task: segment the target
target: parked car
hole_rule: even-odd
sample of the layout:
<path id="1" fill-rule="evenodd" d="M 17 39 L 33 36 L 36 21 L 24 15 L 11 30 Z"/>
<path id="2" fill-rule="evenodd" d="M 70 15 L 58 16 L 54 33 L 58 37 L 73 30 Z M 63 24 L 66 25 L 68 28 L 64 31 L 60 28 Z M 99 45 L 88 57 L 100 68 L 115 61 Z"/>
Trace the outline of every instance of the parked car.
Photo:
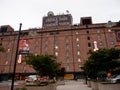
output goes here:
<path id="1" fill-rule="evenodd" d="M 49 81 L 49 77 L 45 76 L 41 77 L 38 79 L 39 86 L 40 85 L 48 85 Z"/>
<path id="2" fill-rule="evenodd" d="M 120 75 L 114 75 L 109 79 L 107 80 L 111 82 L 109 83 L 120 83 Z"/>
<path id="3" fill-rule="evenodd" d="M 38 75 L 30 75 L 24 80 L 27 82 L 34 82 L 38 80 L 40 76 Z"/>

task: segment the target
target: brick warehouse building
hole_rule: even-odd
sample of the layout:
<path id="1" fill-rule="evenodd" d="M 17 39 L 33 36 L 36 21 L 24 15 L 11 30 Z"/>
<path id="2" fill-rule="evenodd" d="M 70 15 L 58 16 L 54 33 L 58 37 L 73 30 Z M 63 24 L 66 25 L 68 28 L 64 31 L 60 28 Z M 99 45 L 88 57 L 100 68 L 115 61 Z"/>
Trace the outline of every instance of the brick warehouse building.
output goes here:
<path id="1" fill-rule="evenodd" d="M 106 23 L 98 23 L 94 24 L 92 21 L 92 17 L 82 17 L 79 24 L 73 24 L 72 15 L 70 14 L 56 15 L 55 16 L 53 12 L 48 12 L 48 15 L 43 17 L 43 23 L 42 28 L 31 28 L 27 30 L 22 30 L 20 37 L 19 53 L 18 58 L 16 70 L 16 78 L 20 79 L 26 75 L 35 73 L 31 66 L 26 65 L 24 61 L 23 63 L 24 57 L 24 55 L 30 53 L 37 55 L 42 54 L 46 54 L 55 55 L 56 57 L 57 62 L 61 63 L 62 67 L 65 67 L 67 73 L 75 75 L 80 75 L 80 72 L 82 72 L 81 67 L 84 64 L 88 57 L 88 52 L 91 51 L 95 51 L 104 48 L 108 48 L 119 47 L 120 43 L 120 37 L 119 39 L 120 33 L 120 22 L 110 22 L 110 21 Z M 0 52 L 0 77 L 3 79 L 7 79 L 8 75 L 13 72 L 13 69 L 15 57 L 16 47 L 17 43 L 18 31 L 15 31 L 11 26 L 7 25 L 2 25 L 0 28 L 0 45 L 4 47 L 7 51 L 4 53 Z M 24 48 L 23 44 L 25 44 L 30 47 L 26 48 L 27 47 Z"/>

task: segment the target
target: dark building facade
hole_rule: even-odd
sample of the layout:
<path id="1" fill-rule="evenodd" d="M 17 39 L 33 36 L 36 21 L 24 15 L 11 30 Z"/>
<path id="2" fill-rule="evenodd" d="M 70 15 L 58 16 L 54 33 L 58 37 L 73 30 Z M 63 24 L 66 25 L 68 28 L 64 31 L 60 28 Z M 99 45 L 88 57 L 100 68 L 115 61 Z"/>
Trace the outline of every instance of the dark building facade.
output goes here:
<path id="1" fill-rule="evenodd" d="M 88 57 L 88 52 L 93 51 L 100 50 L 98 49 L 108 48 L 119 47 L 120 43 L 120 22 L 114 22 L 100 23 L 94 24 L 92 21 L 92 17 L 82 17 L 79 24 L 73 24 L 72 20 L 72 16 L 71 14 L 59 15 L 54 15 L 54 13 L 49 11 L 48 16 L 43 17 L 43 24 L 42 28 L 34 28 L 26 30 L 22 30 L 22 32 L 20 36 L 20 41 L 17 65 L 16 70 L 16 76 L 20 79 L 25 75 L 31 74 L 35 72 L 32 67 L 28 66 L 24 61 L 24 55 L 27 54 L 31 53 L 37 55 L 42 54 L 46 54 L 55 55 L 56 57 L 57 62 L 61 63 L 61 67 L 65 67 L 66 71 L 66 73 L 70 73 L 74 75 L 79 73 L 82 72 L 81 67 L 86 61 Z M 13 72 L 13 69 L 15 58 L 16 47 L 17 43 L 18 31 L 14 31 L 14 30 L 11 26 L 7 25 L 3 26 L 1 26 L 0 31 L 0 45 L 4 47 L 6 51 L 5 53 L 0 52 L 0 76 L 2 77 L 6 75 L 6 78 L 8 74 Z"/>

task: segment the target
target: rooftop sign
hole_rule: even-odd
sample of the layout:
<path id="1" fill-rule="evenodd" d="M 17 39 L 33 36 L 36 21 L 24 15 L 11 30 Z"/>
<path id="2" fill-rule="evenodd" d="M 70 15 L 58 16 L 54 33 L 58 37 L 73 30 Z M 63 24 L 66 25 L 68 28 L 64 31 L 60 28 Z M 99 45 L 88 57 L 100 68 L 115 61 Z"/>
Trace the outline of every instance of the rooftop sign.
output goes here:
<path id="1" fill-rule="evenodd" d="M 71 14 L 62 15 L 58 15 L 54 16 L 55 15 L 50 13 L 50 16 L 48 13 L 48 16 L 44 17 L 43 18 L 43 27 L 48 27 L 61 26 L 68 26 L 72 25 L 72 18 Z"/>

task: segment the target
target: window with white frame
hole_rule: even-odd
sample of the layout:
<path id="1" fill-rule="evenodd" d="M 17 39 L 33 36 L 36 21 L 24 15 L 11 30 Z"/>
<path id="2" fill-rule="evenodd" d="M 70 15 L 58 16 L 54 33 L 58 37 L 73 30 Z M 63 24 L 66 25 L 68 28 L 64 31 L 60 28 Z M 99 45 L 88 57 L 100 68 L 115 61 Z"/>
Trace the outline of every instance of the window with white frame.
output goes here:
<path id="1" fill-rule="evenodd" d="M 55 56 L 58 56 L 58 52 L 55 52 Z"/>
<path id="2" fill-rule="evenodd" d="M 78 33 L 80 32 L 76 31 L 76 35 L 80 34 Z"/>
<path id="3" fill-rule="evenodd" d="M 79 51 L 78 49 L 77 54 L 80 55 L 80 50 Z"/>
<path id="4" fill-rule="evenodd" d="M 76 39 L 77 43 L 79 40 L 78 36 Z"/>
<path id="5" fill-rule="evenodd" d="M 78 58 L 78 62 L 81 62 L 81 58 Z"/>
<path id="6" fill-rule="evenodd" d="M 80 46 L 80 44 L 78 42 L 77 45 L 78 49 Z"/>

